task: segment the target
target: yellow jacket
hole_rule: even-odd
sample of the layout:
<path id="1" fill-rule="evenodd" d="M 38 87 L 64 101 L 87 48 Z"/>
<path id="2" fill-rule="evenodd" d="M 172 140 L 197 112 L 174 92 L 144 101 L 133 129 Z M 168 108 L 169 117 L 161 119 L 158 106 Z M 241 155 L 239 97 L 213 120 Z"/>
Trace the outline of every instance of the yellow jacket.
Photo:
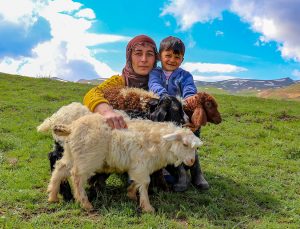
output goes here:
<path id="1" fill-rule="evenodd" d="M 96 106 L 101 103 L 109 103 L 108 100 L 105 99 L 103 95 L 103 90 L 111 87 L 120 86 L 124 86 L 125 88 L 125 82 L 122 76 L 116 75 L 109 78 L 97 86 L 88 91 L 84 97 L 83 102 L 85 106 L 86 106 L 93 112 Z"/>

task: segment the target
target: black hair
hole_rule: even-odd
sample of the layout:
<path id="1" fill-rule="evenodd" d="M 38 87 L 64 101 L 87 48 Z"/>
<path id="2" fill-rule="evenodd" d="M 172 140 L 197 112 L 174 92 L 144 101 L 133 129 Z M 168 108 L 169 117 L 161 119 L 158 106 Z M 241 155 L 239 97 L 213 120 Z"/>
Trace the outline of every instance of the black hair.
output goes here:
<path id="1" fill-rule="evenodd" d="M 159 51 L 160 55 L 162 51 L 166 51 L 173 50 L 174 53 L 176 54 L 180 54 L 184 55 L 185 51 L 185 46 L 183 42 L 178 38 L 171 36 L 169 36 L 161 41 Z"/>

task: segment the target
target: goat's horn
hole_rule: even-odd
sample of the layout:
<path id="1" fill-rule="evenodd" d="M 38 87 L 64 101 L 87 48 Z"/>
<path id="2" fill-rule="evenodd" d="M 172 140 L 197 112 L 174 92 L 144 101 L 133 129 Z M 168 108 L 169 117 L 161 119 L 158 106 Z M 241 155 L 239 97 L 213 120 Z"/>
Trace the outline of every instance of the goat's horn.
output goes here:
<path id="1" fill-rule="evenodd" d="M 197 138 L 193 140 L 191 146 L 193 147 L 191 148 L 199 147 L 204 144 L 203 143 L 199 138 Z"/>
<path id="2" fill-rule="evenodd" d="M 180 140 L 181 139 L 181 135 L 178 133 L 172 133 L 170 134 L 164 135 L 163 138 L 164 140 L 169 141 Z"/>

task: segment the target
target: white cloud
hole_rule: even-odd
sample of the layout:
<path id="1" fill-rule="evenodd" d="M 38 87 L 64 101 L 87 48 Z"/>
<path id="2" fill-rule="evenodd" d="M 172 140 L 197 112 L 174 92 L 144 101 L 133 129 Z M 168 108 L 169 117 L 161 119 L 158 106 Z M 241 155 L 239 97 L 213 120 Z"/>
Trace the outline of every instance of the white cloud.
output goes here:
<path id="1" fill-rule="evenodd" d="M 300 62 L 300 29 L 299 25 L 300 17 L 300 1 L 296 0 L 290 0 L 286 1 L 278 0 L 250 0 L 246 1 L 242 0 L 220 0 L 222 1 L 213 0 L 209 1 L 205 0 L 171 0 L 164 8 L 162 11 L 161 16 L 169 14 L 174 16 L 181 30 L 187 30 L 192 27 L 195 23 L 204 23 L 222 18 L 222 13 L 224 10 L 228 10 L 240 16 L 242 20 L 250 24 L 253 31 L 261 33 L 263 38 L 262 43 L 272 41 L 277 42 L 283 58 L 290 59 Z M 255 45 L 261 45 L 258 41 Z"/>
<path id="2" fill-rule="evenodd" d="M 194 80 L 205 81 L 210 82 L 219 81 L 237 78 L 236 76 L 228 75 L 225 74 L 239 73 L 237 72 L 247 71 L 247 69 L 245 68 L 229 64 L 223 64 L 203 63 L 197 63 L 187 62 L 182 65 L 182 68 L 192 73 Z"/>
<path id="3" fill-rule="evenodd" d="M 96 48 L 92 50 L 92 53 L 95 55 L 101 53 L 120 53 L 120 50 L 114 49 L 108 49 L 110 50 L 106 49 Z"/>
<path id="4" fill-rule="evenodd" d="M 49 4 L 46 9 L 50 11 L 51 12 L 56 12 L 58 13 L 63 12 L 67 12 L 69 13 L 75 11 L 73 10 L 77 10 L 82 7 L 82 4 L 77 2 L 75 2 L 72 0 L 57 0 L 51 1 L 47 0 L 46 2 Z"/>
<path id="5" fill-rule="evenodd" d="M 18 24 L 23 24 L 21 25 L 27 28 L 27 27 L 31 26 L 35 23 L 37 19 L 36 12 L 38 12 L 40 7 L 39 1 L 38 0 L 35 4 L 32 0 L 1 0 L 0 3 L 0 19 L 2 18 L 3 21 L 6 22 Z"/>
<path id="6" fill-rule="evenodd" d="M 191 34 L 189 33 L 187 40 L 187 47 L 192 48 L 196 45 L 196 43 Z"/>
<path id="7" fill-rule="evenodd" d="M 11 1 L 0 2 L 0 18 L 2 17 L 4 21 L 9 21 L 17 24 L 21 23 L 31 27 L 39 16 L 47 20 L 50 26 L 52 39 L 36 45 L 32 51 L 33 57 L 20 57 L 15 59 L 6 57 L 0 61 L 0 67 L 2 72 L 6 72 L 14 74 L 18 74 L 36 77 L 39 76 L 45 76 L 58 77 L 70 80 L 77 80 L 84 77 L 89 78 L 96 78 L 97 76 L 108 77 L 117 73 L 108 66 L 108 65 L 99 61 L 93 56 L 94 52 L 89 49 L 89 46 L 93 46 L 106 43 L 117 42 L 124 42 L 129 40 L 129 37 L 105 34 L 99 34 L 88 32 L 93 23 L 90 19 L 94 18 L 94 12 L 90 9 L 86 8 L 82 9 L 84 5 L 70 0 L 39 1 L 29 0 L 9 0 Z M 83 66 L 90 75 L 82 76 L 79 68 L 76 70 L 73 69 L 79 66 Z M 17 12 L 14 11 L 16 7 L 10 7 L 20 5 L 23 7 L 17 7 Z"/>
<path id="8" fill-rule="evenodd" d="M 241 67 L 229 64 L 221 64 L 203 63 L 197 63 L 187 62 L 182 65 L 183 70 L 184 69 L 185 69 L 190 72 L 207 73 L 233 73 L 245 71 L 248 69 Z"/>
<path id="9" fill-rule="evenodd" d="M 289 59 L 293 59 L 295 61 L 300 62 L 300 43 L 296 45 L 293 45 L 288 42 L 284 42 L 282 46 L 279 47 L 279 51 L 280 50 L 283 57 Z M 300 37 L 300 34 L 299 35 Z"/>
<path id="10" fill-rule="evenodd" d="M 279 49 L 281 52 L 283 58 L 290 59 L 300 62 L 300 42 L 299 38 L 300 34 L 300 30 L 298 24 L 300 17 L 299 8 L 300 10 L 300 1 L 287 1 L 275 0 L 271 1 L 263 0 L 264 1 L 255 0 L 247 1 L 247 2 L 239 0 L 233 0 L 232 3 L 231 10 L 236 13 L 245 21 L 251 24 L 253 30 L 262 34 L 265 42 L 272 41 L 276 41 L 279 45 Z"/>
<path id="11" fill-rule="evenodd" d="M 300 70 L 296 69 L 294 69 L 292 73 L 292 74 L 296 79 L 300 80 Z"/>
<path id="12" fill-rule="evenodd" d="M 88 19 L 95 19 L 96 17 L 96 16 L 93 10 L 89 9 L 84 9 L 82 10 L 81 10 L 74 15 L 77 17 L 82 17 Z"/>
<path id="13" fill-rule="evenodd" d="M 170 27 L 171 25 L 170 21 L 166 21 L 165 24 L 166 27 Z"/>
<path id="14" fill-rule="evenodd" d="M 258 40 L 253 44 L 256 46 L 264 46 L 268 43 L 268 39 L 264 36 L 260 36 Z"/>
<path id="15" fill-rule="evenodd" d="M 218 30 L 218 31 L 215 32 L 215 33 L 217 37 L 220 36 L 224 36 L 224 32 Z"/>
<path id="16" fill-rule="evenodd" d="M 27 15 L 31 15 L 34 8 L 34 4 L 32 1 L 28 0 L 26 0 L 2 1 L 4 0 L 0 1 L 0 15 L 7 21 L 15 23 L 19 23 L 19 20 L 25 16 Z"/>
<path id="17" fill-rule="evenodd" d="M 216 18 L 222 18 L 222 11 L 227 8 L 230 1 L 228 0 L 209 0 L 211 1 L 203 0 L 171 0 L 165 7 L 160 15 L 163 16 L 169 14 L 173 15 L 176 18 L 181 30 L 186 30 L 192 27 L 196 22 L 205 23 L 213 20 Z"/>

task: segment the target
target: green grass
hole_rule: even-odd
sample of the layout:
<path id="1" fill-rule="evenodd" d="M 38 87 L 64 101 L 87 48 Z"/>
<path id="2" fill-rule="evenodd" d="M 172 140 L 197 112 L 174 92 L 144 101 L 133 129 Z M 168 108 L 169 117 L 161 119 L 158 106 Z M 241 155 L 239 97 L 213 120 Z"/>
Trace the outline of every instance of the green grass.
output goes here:
<path id="1" fill-rule="evenodd" d="M 197 87 L 198 91 L 203 91 L 211 94 L 218 95 L 232 95 L 241 96 L 245 96 L 250 97 L 248 96 L 257 97 L 258 91 L 256 90 L 250 90 L 246 89 L 239 91 L 231 91 L 220 88 L 212 87 L 199 86 L 201 87 Z"/>
<path id="2" fill-rule="evenodd" d="M 186 193 L 172 193 L 158 192 L 150 196 L 150 201 L 158 211 L 154 214 L 137 214 L 137 205 L 126 197 L 126 188 L 118 176 L 113 175 L 108 182 L 108 186 L 93 204 L 97 210 L 95 214 L 88 214 L 80 208 L 78 204 L 61 202 L 57 204 L 48 204 L 46 190 L 50 175 L 47 154 L 52 148 L 52 140 L 50 135 L 44 135 L 36 132 L 36 126 L 60 107 L 74 101 L 80 101 L 91 86 L 73 83 L 65 83 L 44 79 L 35 79 L 10 75 L 0 74 L 0 228 L 196 228 L 299 228 L 300 222 L 300 120 L 300 106 L 298 102 L 270 100 L 251 97 L 215 94 L 224 121 L 219 125 L 210 124 L 202 128 L 202 138 L 204 145 L 199 151 L 202 168 L 212 188 L 207 192 L 200 193 L 192 187 Z"/>

